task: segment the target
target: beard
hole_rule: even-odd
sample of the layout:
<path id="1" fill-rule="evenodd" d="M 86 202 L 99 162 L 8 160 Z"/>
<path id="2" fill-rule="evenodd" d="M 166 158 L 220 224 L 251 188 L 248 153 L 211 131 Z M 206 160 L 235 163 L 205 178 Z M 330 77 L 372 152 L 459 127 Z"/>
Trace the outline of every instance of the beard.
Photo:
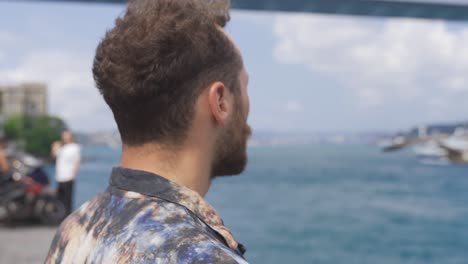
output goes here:
<path id="1" fill-rule="evenodd" d="M 239 103 L 238 104 L 237 111 L 233 118 L 218 139 L 215 148 L 215 156 L 212 168 L 212 178 L 216 178 L 218 176 L 229 176 L 241 174 L 245 169 L 248 161 L 247 154 L 247 142 L 252 133 L 251 127 L 247 123 L 246 119 L 242 113 Z"/>

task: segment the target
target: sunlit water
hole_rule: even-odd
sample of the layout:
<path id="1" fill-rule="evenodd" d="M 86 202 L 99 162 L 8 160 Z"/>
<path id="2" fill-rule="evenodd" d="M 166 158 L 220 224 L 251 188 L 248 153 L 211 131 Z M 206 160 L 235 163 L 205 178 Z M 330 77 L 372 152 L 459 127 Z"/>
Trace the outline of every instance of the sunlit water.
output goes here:
<path id="1" fill-rule="evenodd" d="M 408 152 L 393 154 L 382 154 L 373 146 L 350 146 L 313 145 L 292 147 L 251 147 L 249 166 L 243 176 L 216 179 L 206 199 L 216 208 L 238 240 L 245 244 L 248 250 L 246 256 L 251 263 L 308 263 L 387 264 L 411 263 L 468 264 L 468 167 L 458 166 L 433 166 L 421 163 Z M 82 165 L 77 183 L 76 202 L 77 206 L 106 188 L 111 167 L 119 162 L 120 151 L 100 147 L 84 147 L 84 156 L 97 158 Z"/>

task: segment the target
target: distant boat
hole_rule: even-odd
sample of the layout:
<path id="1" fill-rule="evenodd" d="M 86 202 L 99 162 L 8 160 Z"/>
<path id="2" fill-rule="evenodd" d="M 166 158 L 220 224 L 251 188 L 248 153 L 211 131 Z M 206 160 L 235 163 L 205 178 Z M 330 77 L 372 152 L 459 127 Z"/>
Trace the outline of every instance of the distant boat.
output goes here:
<path id="1" fill-rule="evenodd" d="M 426 143 L 417 145 L 413 147 L 413 151 L 418 157 L 425 158 L 439 158 L 446 157 L 448 154 L 447 150 L 440 146 L 439 142 L 438 142 L 434 140 L 431 140 Z"/>
<path id="2" fill-rule="evenodd" d="M 442 144 L 446 147 L 456 150 L 463 151 L 468 151 L 468 132 L 464 129 L 460 128 L 455 131 L 453 135 L 447 138 L 448 139 L 441 140 L 441 144 Z"/>
<path id="3" fill-rule="evenodd" d="M 452 135 L 436 134 L 428 135 L 423 126 L 419 130 L 419 134 L 417 138 L 413 138 L 402 136 L 398 136 L 394 138 L 380 141 L 378 145 L 386 152 L 401 150 L 411 146 L 417 156 L 426 160 L 432 159 L 435 160 L 448 161 L 452 163 L 463 164 L 468 164 L 468 131 L 464 128 L 461 127 L 456 129 Z"/>
<path id="4" fill-rule="evenodd" d="M 404 148 L 409 144 L 409 140 L 406 137 L 402 136 L 398 136 L 390 139 L 385 139 L 378 142 L 377 145 L 382 148 L 383 151 L 386 152 L 396 151 Z"/>
<path id="5" fill-rule="evenodd" d="M 458 128 L 452 136 L 444 140 L 441 140 L 439 144 L 441 148 L 443 148 L 447 153 L 447 158 L 451 161 L 455 163 L 468 163 L 468 132 L 463 128 Z"/>

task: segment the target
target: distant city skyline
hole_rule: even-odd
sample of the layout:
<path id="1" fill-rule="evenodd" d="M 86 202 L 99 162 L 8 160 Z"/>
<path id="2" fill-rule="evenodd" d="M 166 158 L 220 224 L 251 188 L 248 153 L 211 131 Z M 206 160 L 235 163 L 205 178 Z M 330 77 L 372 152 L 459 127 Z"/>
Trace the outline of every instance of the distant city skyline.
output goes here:
<path id="1" fill-rule="evenodd" d="M 403 130 L 425 123 L 442 123 L 468 120 L 468 24 L 404 19 L 386 19 L 339 17 L 321 15 L 234 11 L 228 30 L 238 44 L 244 56 L 246 67 L 251 77 L 249 91 L 251 98 L 251 111 L 250 122 L 255 130 L 283 132 L 332 131 L 389 131 Z M 115 130 L 115 125 L 110 111 L 95 88 L 91 73 L 91 66 L 95 48 L 107 29 L 111 28 L 115 18 L 124 11 L 123 5 L 0 2 L 0 85 L 34 81 L 45 82 L 49 87 L 49 112 L 65 119 L 74 130 L 87 131 Z"/>

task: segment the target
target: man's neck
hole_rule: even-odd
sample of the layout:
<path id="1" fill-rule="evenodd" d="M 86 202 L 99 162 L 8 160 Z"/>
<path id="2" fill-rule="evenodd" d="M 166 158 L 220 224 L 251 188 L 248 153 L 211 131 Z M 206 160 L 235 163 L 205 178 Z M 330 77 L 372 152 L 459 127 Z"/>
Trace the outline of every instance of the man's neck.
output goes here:
<path id="1" fill-rule="evenodd" d="M 152 145 L 143 145 L 145 146 L 134 147 L 124 146 L 122 154 L 121 166 L 126 168 L 145 171 L 153 173 L 163 177 L 182 186 L 186 187 L 196 192 L 204 198 L 211 184 L 211 161 L 209 155 L 204 151 L 199 148 L 186 148 L 176 151 L 169 150 Z"/>

